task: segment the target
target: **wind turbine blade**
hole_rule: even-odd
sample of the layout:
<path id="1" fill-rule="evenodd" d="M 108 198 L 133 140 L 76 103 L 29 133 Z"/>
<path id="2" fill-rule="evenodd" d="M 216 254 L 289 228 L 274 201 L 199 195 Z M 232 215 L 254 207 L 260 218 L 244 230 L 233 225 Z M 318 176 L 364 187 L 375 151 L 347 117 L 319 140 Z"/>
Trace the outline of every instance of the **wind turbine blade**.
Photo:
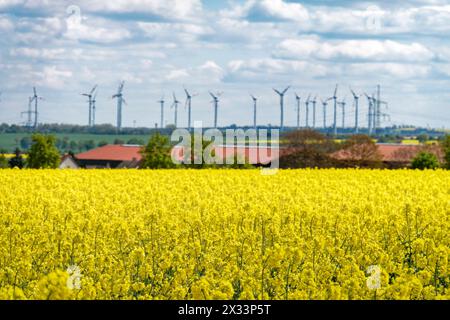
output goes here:
<path id="1" fill-rule="evenodd" d="M 334 93 L 334 97 L 338 96 L 337 95 L 338 89 L 338 84 L 336 84 L 336 87 Z"/>
<path id="2" fill-rule="evenodd" d="M 216 97 L 213 93 L 209 92 L 209 93 L 213 99 L 216 99 Z"/>
<path id="3" fill-rule="evenodd" d="M 281 92 L 275 89 L 273 89 L 277 94 L 281 96 L 283 94 Z"/>
<path id="4" fill-rule="evenodd" d="M 292 86 L 288 86 L 283 92 L 282 94 L 284 95 L 290 88 Z"/>
<path id="5" fill-rule="evenodd" d="M 92 95 L 97 88 L 97 86 L 96 84 L 90 92 L 90 95 Z"/>
<path id="6" fill-rule="evenodd" d="M 33 88 L 34 96 L 37 96 L 36 88 L 34 86 Z"/>

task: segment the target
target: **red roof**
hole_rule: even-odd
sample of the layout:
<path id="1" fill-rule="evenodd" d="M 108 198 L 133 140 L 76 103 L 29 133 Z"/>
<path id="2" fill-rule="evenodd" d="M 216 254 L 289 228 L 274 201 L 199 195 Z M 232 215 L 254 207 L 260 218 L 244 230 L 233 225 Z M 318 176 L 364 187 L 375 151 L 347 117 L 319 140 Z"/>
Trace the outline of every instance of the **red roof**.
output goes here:
<path id="1" fill-rule="evenodd" d="M 88 151 L 88 152 L 77 154 L 76 158 L 80 160 L 89 160 L 112 161 L 131 161 L 136 160 L 140 161 L 142 159 L 142 155 L 140 154 L 141 146 L 117 145 L 107 145 L 102 147 Z"/>
<path id="2" fill-rule="evenodd" d="M 400 145 L 392 144 L 394 145 L 384 144 L 379 144 L 378 149 L 382 157 L 382 161 L 406 161 L 404 162 L 410 161 L 414 158 L 419 151 L 419 146 L 413 145 Z"/>
<path id="3" fill-rule="evenodd" d="M 400 144 L 377 144 L 378 150 L 382 158 L 381 159 L 382 161 L 391 162 L 410 162 L 419 152 L 424 151 L 431 152 L 435 154 L 440 158 L 442 157 L 440 148 L 435 146 L 406 145 Z M 349 157 L 343 149 L 333 154 L 335 158 L 343 160 Z"/>

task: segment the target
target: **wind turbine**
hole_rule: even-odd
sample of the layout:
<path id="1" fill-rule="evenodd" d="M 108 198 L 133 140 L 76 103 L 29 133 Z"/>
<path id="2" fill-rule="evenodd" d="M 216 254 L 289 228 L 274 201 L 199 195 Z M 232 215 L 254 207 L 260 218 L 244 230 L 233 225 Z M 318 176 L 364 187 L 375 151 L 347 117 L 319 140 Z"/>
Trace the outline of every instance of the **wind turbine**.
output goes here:
<path id="1" fill-rule="evenodd" d="M 309 128 L 309 107 L 311 96 L 311 95 L 310 93 L 305 103 L 306 107 L 306 128 Z"/>
<path id="2" fill-rule="evenodd" d="M 332 98 L 330 98 L 326 100 L 321 99 L 321 100 L 323 107 L 323 128 L 325 129 L 327 128 L 326 124 L 327 110 L 328 101 L 332 100 Z"/>
<path id="3" fill-rule="evenodd" d="M 161 129 L 165 128 L 164 127 L 164 106 L 165 102 L 164 97 L 165 99 L 164 94 L 158 102 L 160 104 L 161 110 Z"/>
<path id="4" fill-rule="evenodd" d="M 98 92 L 97 90 L 96 90 L 92 98 L 92 127 L 94 127 L 96 122 L 96 99 Z"/>
<path id="5" fill-rule="evenodd" d="M 351 87 L 350 90 L 354 98 L 355 112 L 355 133 L 358 134 L 359 132 L 359 100 L 361 95 L 357 95 L 353 90 Z"/>
<path id="6" fill-rule="evenodd" d="M 254 113 L 253 120 L 253 124 L 255 131 L 257 128 L 257 103 L 258 99 L 253 95 L 250 95 L 253 101 L 253 109 Z"/>
<path id="7" fill-rule="evenodd" d="M 301 128 L 300 127 L 300 117 L 301 101 L 301 97 L 296 93 L 295 92 L 295 96 L 297 103 L 296 112 L 297 110 L 297 129 Z"/>
<path id="8" fill-rule="evenodd" d="M 28 110 L 24 112 L 21 113 L 21 118 L 25 113 L 27 116 L 27 121 L 25 125 L 27 128 L 31 128 L 33 126 L 32 117 L 33 113 L 32 108 L 33 97 L 29 97 L 28 100 Z"/>
<path id="9" fill-rule="evenodd" d="M 181 102 L 177 100 L 176 95 L 177 94 L 173 93 L 173 103 L 171 107 L 172 108 L 174 108 L 174 122 L 175 128 L 178 128 L 178 106 Z"/>
<path id="10" fill-rule="evenodd" d="M 185 109 L 187 106 L 188 110 L 188 130 L 191 130 L 191 118 L 192 98 L 198 95 L 199 94 L 195 94 L 191 95 L 189 91 L 185 88 L 184 89 L 187 99 L 186 97 Z"/>
<path id="11" fill-rule="evenodd" d="M 313 128 L 317 127 L 316 126 L 316 109 L 317 97 L 316 95 L 313 101 L 312 100 L 313 108 Z"/>
<path id="12" fill-rule="evenodd" d="M 345 130 L 345 113 L 346 101 L 346 97 L 344 97 L 344 99 L 340 102 L 338 102 L 338 103 L 342 109 L 342 129 Z"/>
<path id="13" fill-rule="evenodd" d="M 97 85 L 95 85 L 89 93 L 83 93 L 80 95 L 88 97 L 89 111 L 89 115 L 88 126 L 91 127 L 92 127 L 92 98 L 94 93 L 97 88 Z"/>
<path id="14" fill-rule="evenodd" d="M 288 86 L 284 91 L 280 91 L 275 89 L 273 89 L 280 97 L 280 104 L 281 114 L 280 129 L 283 130 L 284 126 L 284 97 L 286 93 L 290 88 L 290 86 Z"/>
<path id="15" fill-rule="evenodd" d="M 337 134 L 337 100 L 338 84 L 337 84 L 335 89 L 334 94 L 330 99 L 334 100 L 334 119 L 333 130 L 335 137 Z"/>
<path id="16" fill-rule="evenodd" d="M 117 131 L 120 132 L 122 127 L 122 107 L 123 103 L 127 104 L 126 103 L 123 97 L 123 90 L 125 82 L 123 80 L 119 85 L 118 90 L 116 94 L 112 96 L 112 100 L 113 99 L 117 98 Z"/>
<path id="17" fill-rule="evenodd" d="M 213 103 L 214 103 L 214 128 L 217 128 L 217 124 L 218 112 L 219 99 L 222 94 L 223 93 L 218 93 L 214 94 L 211 92 L 209 92 L 209 93 L 213 99 L 214 100 L 210 102 Z"/>
<path id="18" fill-rule="evenodd" d="M 31 99 L 31 103 L 34 102 L 35 104 L 35 109 L 34 113 L 35 117 L 34 122 L 34 129 L 36 129 L 38 125 L 38 101 L 40 100 L 44 100 L 44 98 L 37 95 L 37 91 L 35 87 L 33 87 L 33 96 Z"/>
<path id="19" fill-rule="evenodd" d="M 373 101 L 373 97 L 371 97 L 366 93 L 364 93 L 368 100 L 368 106 L 369 104 L 368 111 L 368 131 L 369 135 L 372 135 L 373 125 L 373 110 L 374 106 Z"/>

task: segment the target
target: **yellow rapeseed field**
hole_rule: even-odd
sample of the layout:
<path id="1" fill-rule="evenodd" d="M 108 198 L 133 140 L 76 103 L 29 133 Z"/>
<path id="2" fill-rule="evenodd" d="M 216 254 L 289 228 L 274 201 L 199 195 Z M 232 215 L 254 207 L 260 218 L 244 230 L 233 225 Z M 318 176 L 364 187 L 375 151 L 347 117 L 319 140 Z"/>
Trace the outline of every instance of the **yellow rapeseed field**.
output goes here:
<path id="1" fill-rule="evenodd" d="M 262 176 L 258 170 L 243 171 L 223 170 L 190 171 L 186 170 L 160 171 L 62 171 L 0 170 L 0 299 L 450 299 L 449 257 L 450 253 L 450 173 L 445 171 L 294 170 L 281 172 L 273 176 Z"/>

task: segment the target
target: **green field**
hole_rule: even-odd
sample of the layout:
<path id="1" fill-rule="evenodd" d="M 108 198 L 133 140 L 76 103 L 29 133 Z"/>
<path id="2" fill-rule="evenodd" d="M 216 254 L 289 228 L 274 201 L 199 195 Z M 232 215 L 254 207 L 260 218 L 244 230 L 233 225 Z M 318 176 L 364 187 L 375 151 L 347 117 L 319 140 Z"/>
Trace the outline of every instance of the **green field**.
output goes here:
<path id="1" fill-rule="evenodd" d="M 59 139 L 63 139 L 67 138 L 69 142 L 70 141 L 74 141 L 76 142 L 93 140 L 97 146 L 99 142 L 104 141 L 111 144 L 117 139 L 123 140 L 125 143 L 131 139 L 135 138 L 142 140 L 146 143 L 149 139 L 149 135 L 106 135 L 84 134 L 52 134 Z M 29 134 L 23 133 L 21 134 L 0 134 L 0 149 L 4 149 L 8 151 L 8 152 L 12 152 L 16 147 L 20 147 L 20 141 L 23 137 L 32 136 Z"/>

